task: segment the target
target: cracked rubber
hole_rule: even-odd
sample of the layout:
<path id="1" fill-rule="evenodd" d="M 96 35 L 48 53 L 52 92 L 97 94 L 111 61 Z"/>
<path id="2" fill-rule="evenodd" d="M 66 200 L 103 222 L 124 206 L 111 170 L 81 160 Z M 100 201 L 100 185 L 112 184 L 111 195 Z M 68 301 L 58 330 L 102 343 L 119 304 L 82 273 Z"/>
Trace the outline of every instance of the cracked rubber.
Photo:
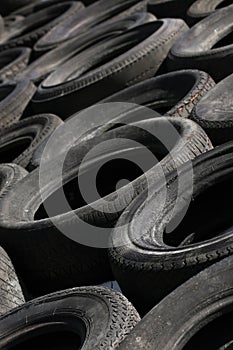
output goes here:
<path id="1" fill-rule="evenodd" d="M 58 115 L 64 119 L 78 111 L 89 106 L 110 95 L 122 89 L 154 76 L 165 59 L 171 47 L 178 37 L 188 29 L 184 21 L 177 19 L 164 19 L 142 25 L 118 36 L 107 40 L 95 47 L 88 49 L 79 55 L 73 57 L 62 65 L 46 79 L 42 82 L 32 100 L 31 107 L 35 113 L 39 113 L 45 110 Z"/>
<path id="2" fill-rule="evenodd" d="M 199 69 L 209 73 L 212 78 L 217 82 L 223 79 L 233 72 L 231 65 L 233 53 L 233 46 L 231 38 L 227 35 L 232 33 L 233 9 L 233 5 L 219 10 L 215 13 L 205 18 L 190 29 L 179 38 L 172 48 L 168 56 L 167 64 L 168 70 L 191 69 Z"/>
<path id="3" fill-rule="evenodd" d="M 19 47 L 18 48 L 6 50 L 0 53 L 0 80 L 3 81 L 8 80 L 12 80 L 21 72 L 25 69 L 29 61 L 31 51 L 29 48 Z"/>
<path id="4" fill-rule="evenodd" d="M 233 256 L 226 258 L 201 272 L 197 275 L 178 288 L 150 311 L 134 329 L 121 345 L 118 350 L 137 350 L 145 349 L 152 350 L 156 349 L 167 350 L 173 349 L 174 350 L 189 349 L 189 350 L 210 348 L 216 350 L 232 349 L 232 336 L 230 324 L 232 323 L 233 289 Z"/>
<path id="5" fill-rule="evenodd" d="M 210 90 L 216 85 L 210 76 L 204 72 L 196 70 L 183 70 L 175 72 L 169 73 L 146 80 L 131 87 L 123 90 L 101 101 L 101 103 L 122 102 L 135 103 L 133 104 L 142 105 L 148 107 L 163 115 L 188 118 L 194 108 L 207 93 Z"/>
<path id="6" fill-rule="evenodd" d="M 109 241 L 109 234 L 122 212 L 138 194 L 147 188 L 148 181 L 154 183 L 177 166 L 183 163 L 212 147 L 207 136 L 199 126 L 190 120 L 182 118 L 164 118 L 160 117 L 113 129 L 74 147 L 70 151 L 63 166 L 63 184 L 66 184 L 66 193 L 69 204 L 74 211 L 67 211 L 56 196 L 57 190 L 61 188 L 58 176 L 58 162 L 56 158 L 48 163 L 43 174 L 43 184 L 39 181 L 40 169 L 34 170 L 0 201 L 1 208 L 0 227 L 0 243 L 15 259 L 16 266 L 26 286 L 32 295 L 39 295 L 49 292 L 74 286 L 99 284 L 111 280 L 112 276 L 107 256 L 107 249 Z M 101 178 L 103 185 L 100 189 L 104 195 L 91 197 L 94 203 L 90 203 L 84 196 L 87 187 L 76 186 L 75 195 L 72 189 L 73 179 L 77 184 L 77 178 L 80 166 L 84 155 L 98 145 L 110 140 L 110 146 L 115 139 L 122 140 L 118 146 L 104 147 L 103 154 L 94 154 L 94 161 L 87 163 L 84 173 L 79 176 L 79 182 L 85 180 L 89 190 L 96 182 L 92 180 L 95 169 L 99 169 L 99 164 L 107 164 L 115 159 L 144 160 L 149 151 L 155 154 L 147 165 L 146 173 L 130 172 L 131 166 L 123 167 L 117 167 L 117 163 L 111 165 L 110 172 L 115 177 L 108 177 L 108 171 L 102 174 Z M 167 135 L 171 128 L 174 133 L 169 136 L 169 144 L 172 149 L 173 158 L 156 138 L 151 133 Z M 42 194 L 53 207 L 53 220 L 48 219 L 41 210 Z M 85 236 L 82 238 L 82 229 L 73 216 L 74 212 L 83 221 L 95 228 L 95 236 L 85 228 Z M 119 175 L 119 180 L 128 176 L 131 182 L 115 191 Z M 139 149 L 128 144 L 128 140 L 134 141 L 142 145 Z M 104 228 L 97 241 L 97 228 Z M 24 246 L 19 244 L 17 237 L 26 242 Z M 162 160 L 157 164 L 157 157 Z"/>
<path id="7" fill-rule="evenodd" d="M 61 119 L 53 115 L 37 115 L 20 121 L 0 131 L 0 158 L 2 163 L 11 163 L 17 164 L 29 171 L 33 170 L 39 166 L 44 147 L 48 139 L 55 129 L 63 123 Z"/>
<path id="8" fill-rule="evenodd" d="M 192 161 L 193 177 L 187 164 L 181 168 L 179 173 L 172 172 L 167 176 L 166 189 L 167 195 L 165 205 L 159 206 L 161 191 L 160 185 L 145 203 L 146 193 L 139 195 L 121 217 L 112 236 L 112 240 L 114 248 L 110 251 L 113 273 L 123 292 L 143 314 L 148 311 L 164 297 L 195 274 L 222 258 L 232 254 L 233 248 L 233 238 L 231 230 L 231 212 L 232 202 L 231 191 L 233 171 L 233 143 L 231 142 L 214 149 L 198 157 Z M 177 202 L 178 185 L 182 187 Z M 127 222 L 128 226 L 120 227 Z M 194 181 L 192 186 L 192 176 Z"/>
<path id="9" fill-rule="evenodd" d="M 36 89 L 35 85 L 27 79 L 23 79 L 21 80 L 5 82 L 4 84 L 0 84 L 0 128 L 4 128 L 18 121 L 22 117 L 23 113 L 32 97 Z"/>
<path id="10" fill-rule="evenodd" d="M 233 96 L 231 87 L 233 83 L 233 74 L 217 84 L 212 90 L 207 93 L 194 109 L 191 115 L 191 119 L 200 125 L 206 132 L 215 146 L 225 143 L 233 139 Z"/>
<path id="11" fill-rule="evenodd" d="M 25 348 L 27 343 L 34 340 L 34 349 L 39 349 L 36 344 L 38 343 L 37 332 L 41 335 L 45 337 L 45 343 L 47 347 L 46 334 L 50 329 L 56 329 L 58 333 L 53 342 L 56 348 L 63 349 L 80 348 L 84 350 L 115 350 L 119 345 L 132 330 L 140 319 L 138 313 L 125 297 L 118 293 L 105 288 L 97 287 L 82 287 L 55 293 L 43 297 L 32 301 L 4 315 L 0 319 L 0 346 L 6 348 L 11 347 L 16 343 Z M 68 340 L 72 333 L 77 335 L 76 343 Z M 69 336 L 64 336 L 65 340 L 59 336 L 59 332 L 63 333 L 65 331 L 70 331 Z M 56 340 L 57 336 L 59 340 Z"/>
<path id="12" fill-rule="evenodd" d="M 30 64 L 20 75 L 21 76 L 29 79 L 36 83 L 40 83 L 44 79 L 53 71 L 60 65 L 66 61 L 70 58 L 79 53 L 90 46 L 95 45 L 99 43 L 103 40 L 107 38 L 113 37 L 131 28 L 136 27 L 145 23 L 155 20 L 155 18 L 153 15 L 146 13 L 139 13 L 127 17 L 127 18 L 109 23 L 104 23 L 97 26 L 93 29 L 91 29 L 85 33 L 80 34 L 79 36 L 69 40 L 60 45 L 56 48 L 43 55 Z"/>

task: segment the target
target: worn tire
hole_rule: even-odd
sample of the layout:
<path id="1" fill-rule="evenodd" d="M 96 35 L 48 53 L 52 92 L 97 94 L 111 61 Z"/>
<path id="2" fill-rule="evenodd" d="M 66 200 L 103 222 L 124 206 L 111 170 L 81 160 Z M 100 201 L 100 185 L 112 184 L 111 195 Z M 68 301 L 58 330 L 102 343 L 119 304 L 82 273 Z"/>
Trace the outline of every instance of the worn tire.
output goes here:
<path id="1" fill-rule="evenodd" d="M 18 344 L 24 348 L 29 347 L 36 349 L 46 346 L 62 349 L 80 348 L 87 350 L 99 349 L 106 350 L 115 350 L 138 322 L 140 318 L 137 312 L 131 304 L 119 293 L 100 287 L 83 287 L 64 291 L 49 295 L 43 297 L 32 301 L 4 315 L 0 319 L 0 346 L 8 348 Z M 48 332 L 51 328 L 57 331 L 56 336 L 49 339 Z M 40 336 L 38 339 L 38 333 L 34 331 L 39 331 Z M 25 326 L 25 318 L 27 321 Z"/>
<path id="2" fill-rule="evenodd" d="M 163 350 L 200 349 L 210 348 L 214 350 L 232 349 L 232 337 L 231 326 L 232 322 L 233 288 L 233 257 L 231 256 L 217 263 L 201 272 L 174 291 L 148 313 L 119 347 L 119 350 L 137 350 L 146 349 L 150 350 L 159 349 Z"/>
<path id="3" fill-rule="evenodd" d="M 28 48 L 20 47 L 18 48 L 6 50 L 0 53 L 0 79 L 1 81 L 8 80 L 12 80 L 21 72 L 25 69 L 29 61 L 31 50 Z"/>
<path id="4" fill-rule="evenodd" d="M 156 118 L 111 130 L 101 135 L 71 149 L 63 166 L 63 184 L 67 184 L 65 192 L 70 206 L 75 211 L 68 211 L 56 195 L 61 187 L 58 176 L 59 170 L 59 162 L 56 158 L 46 165 L 41 178 L 40 169 L 36 169 L 25 178 L 5 197 L 0 202 L 1 209 L 0 226 L 0 244 L 15 258 L 14 262 L 26 286 L 32 295 L 38 295 L 64 288 L 81 285 L 99 284 L 112 279 L 112 275 L 107 257 L 107 252 L 109 233 L 122 212 L 138 194 L 147 188 L 148 181 L 155 182 L 162 176 L 158 170 L 157 157 L 162 158 L 159 164 L 165 174 L 175 167 L 174 163 L 181 164 L 212 147 L 206 135 L 198 125 L 188 119 L 169 117 L 167 118 Z M 101 177 L 100 189 L 104 195 L 99 197 L 91 197 L 94 203 L 90 203 L 83 196 L 83 191 L 90 189 L 94 185 L 93 176 L 95 169 L 99 169 L 99 164 L 107 164 L 115 159 L 140 159 L 144 161 L 148 146 L 156 155 L 147 166 L 146 173 L 132 172 L 131 162 L 125 167 L 119 167 L 119 162 L 114 163 Z M 80 170 L 80 164 L 89 150 L 103 142 L 123 139 L 139 142 L 142 146 L 142 151 L 127 143 L 129 151 L 124 158 L 125 147 L 120 143 L 118 147 L 110 150 L 110 146 L 104 148 L 104 153 L 95 155 L 94 162 L 88 163 L 84 173 L 79 176 L 79 180 L 88 181 L 83 189 L 78 186 L 77 191 L 72 192 L 72 185 L 76 180 Z M 165 132 L 171 128 L 178 131 L 175 139 L 170 138 L 173 157 L 166 151 L 150 132 Z M 83 221 L 94 227 L 95 233 L 94 238 L 89 231 L 73 218 L 74 213 Z M 115 185 L 117 180 L 126 176 L 131 182 L 116 192 Z M 53 212 L 48 219 L 41 206 L 43 202 L 42 198 L 46 198 Z M 104 229 L 96 241 L 98 227 Z M 18 237 L 25 242 L 24 246 L 18 243 Z M 57 130 L 62 135 L 62 127 Z M 107 174 L 116 174 L 112 178 Z M 85 235 L 81 236 L 84 229 Z"/>
<path id="5" fill-rule="evenodd" d="M 79 55 L 73 57 L 62 65 L 46 79 L 42 82 L 32 100 L 31 106 L 34 113 L 39 113 L 45 110 L 57 114 L 64 119 L 78 111 L 93 104 L 106 97 L 126 87 L 128 87 L 155 75 L 165 58 L 172 45 L 183 32 L 187 30 L 187 26 L 182 20 L 168 19 L 148 23 L 106 41 L 96 47 L 88 49 Z"/>
<path id="6" fill-rule="evenodd" d="M 40 115 L 31 117 L 18 122 L 0 131 L 0 158 L 2 163 L 11 163 L 17 164 L 29 171 L 33 170 L 39 166 L 45 143 L 57 127 L 63 123 L 60 118 L 53 115 Z"/>
<path id="7" fill-rule="evenodd" d="M 232 254 L 233 248 L 233 239 L 232 232 L 228 229 L 231 225 L 231 215 L 230 211 L 232 200 L 230 186 L 232 182 L 233 170 L 233 143 L 231 142 L 204 154 L 192 161 L 192 168 L 185 165 L 178 174 L 174 172 L 167 177 L 166 204 L 160 208 L 158 204 L 161 192 L 159 188 L 148 199 L 145 192 L 139 195 L 121 217 L 112 236 L 112 243 L 114 247 L 110 252 L 113 272 L 123 292 L 144 315 L 164 297 L 188 279 L 223 257 Z M 183 219 L 177 228 L 177 221 Z M 182 186 L 182 190 L 178 192 L 178 186 Z M 129 223 L 124 228 L 124 223 Z M 153 206 L 155 212 L 151 212 Z"/>
<path id="8" fill-rule="evenodd" d="M 178 39 L 172 48 L 168 56 L 167 66 L 169 70 L 175 70 L 191 68 L 199 69 L 209 73 L 214 80 L 218 82 L 233 72 L 231 64 L 233 53 L 233 46 L 231 38 L 226 35 L 231 33 L 231 28 L 233 17 L 233 4 L 227 8 L 220 9 L 210 16 L 209 16 L 198 23 Z"/>
<path id="9" fill-rule="evenodd" d="M 30 64 L 24 71 L 20 76 L 31 80 L 36 83 L 39 83 L 45 78 L 53 71 L 70 58 L 75 55 L 87 48 L 93 45 L 98 43 L 107 38 L 113 37 L 127 30 L 138 26 L 151 21 L 155 20 L 154 16 L 150 14 L 146 13 L 141 13 L 132 15 L 122 20 L 109 23 L 104 23 L 97 26 L 93 29 L 91 29 L 85 33 L 67 41 L 56 48 L 43 55 Z"/>
<path id="10" fill-rule="evenodd" d="M 30 2 L 25 6 L 19 8 L 11 13 L 11 15 L 16 16 L 27 16 L 37 12 L 54 5 L 56 4 L 63 3 L 71 0 L 37 0 L 32 3 L 33 2 Z"/>
<path id="11" fill-rule="evenodd" d="M 121 91 L 101 101 L 101 103 L 122 102 L 132 103 L 145 106 L 152 109 L 161 114 L 169 116 L 174 116 L 189 117 L 193 109 L 206 94 L 216 85 L 210 76 L 204 72 L 193 70 L 183 70 L 175 72 L 169 73 L 153 78 L 144 81 Z"/>
<path id="12" fill-rule="evenodd" d="M 18 26 L 13 25 L 11 29 L 10 26 L 2 39 L 2 43 L 0 43 L 0 52 L 10 48 L 14 48 L 20 46 L 24 46 L 32 48 L 35 43 L 50 30 L 57 24 L 62 22 L 76 15 L 76 12 L 78 12 L 84 7 L 80 2 L 68 1 L 63 3 L 52 6 L 49 7 L 30 15 L 17 25 Z"/>
<path id="13" fill-rule="evenodd" d="M 1 98 L 0 105 L 0 127 L 3 128 L 8 126 L 18 121 L 22 116 L 24 111 L 32 97 L 36 89 L 33 83 L 25 79 L 21 79 L 23 80 L 13 81 L 7 82 L 3 84 L 0 84 L 0 94 Z"/>
<path id="14" fill-rule="evenodd" d="M 215 146 L 233 140 L 233 96 L 231 87 L 233 83 L 233 74 L 223 80 L 215 86 L 212 90 L 207 93 L 194 109 L 191 115 L 191 119 L 198 123 L 206 132 Z"/>
<path id="15" fill-rule="evenodd" d="M 187 12 L 187 20 L 190 25 L 194 25 L 195 24 L 199 21 L 208 16 L 209 16 L 215 12 L 219 9 L 226 7 L 232 4 L 232 2 L 228 0 L 196 0 L 190 7 Z"/>

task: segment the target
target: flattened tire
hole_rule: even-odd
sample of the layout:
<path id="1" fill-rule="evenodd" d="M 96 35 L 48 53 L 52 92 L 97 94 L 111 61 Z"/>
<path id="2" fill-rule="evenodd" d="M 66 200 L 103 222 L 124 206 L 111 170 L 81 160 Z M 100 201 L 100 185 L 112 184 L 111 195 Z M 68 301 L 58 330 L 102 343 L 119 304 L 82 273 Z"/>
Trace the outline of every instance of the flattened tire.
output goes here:
<path id="1" fill-rule="evenodd" d="M 59 115 L 62 119 L 67 117 L 82 109 L 87 107 L 112 94 L 122 89 L 130 86 L 155 75 L 162 63 L 165 59 L 172 45 L 183 32 L 187 30 L 187 26 L 182 20 L 168 19 L 148 23 L 136 28 L 107 41 L 102 44 L 85 51 L 81 54 L 74 57 L 59 68 L 40 84 L 37 91 L 32 100 L 31 106 L 34 113 L 39 113 L 45 110 Z M 97 64 L 98 68 L 94 69 Z"/>
<path id="2" fill-rule="evenodd" d="M 112 236 L 112 244 L 114 248 L 110 251 L 113 273 L 123 292 L 143 314 L 148 311 L 173 290 L 200 271 L 222 258 L 232 254 L 233 248 L 233 236 L 231 230 L 232 221 L 231 214 L 232 201 L 231 192 L 233 170 L 233 143 L 231 142 L 206 153 L 193 160 L 190 168 L 186 165 L 180 169 L 179 173 L 170 173 L 167 177 L 166 204 L 159 208 L 159 201 L 161 190 L 157 189 L 148 199 L 144 192 L 130 205 L 120 219 Z M 193 185 L 191 175 L 193 170 Z M 182 187 L 181 192 L 178 186 Z M 124 222 L 129 224 L 124 226 Z"/>
<path id="3" fill-rule="evenodd" d="M 137 350 L 146 349 L 151 350 L 158 349 L 162 350 L 201 349 L 208 348 L 219 350 L 232 349 L 232 337 L 231 326 L 232 322 L 233 288 L 233 272 L 232 268 L 233 264 L 233 257 L 231 256 L 217 263 L 201 272 L 178 288 L 150 311 L 135 328 L 119 348 L 119 350 Z"/>
<path id="4" fill-rule="evenodd" d="M 6 50 L 2 52 L 0 52 L 0 80 L 3 81 L 8 80 L 12 80 L 21 72 L 25 69 L 29 61 L 31 50 L 28 48 L 20 47 L 14 49 Z"/>
<path id="5" fill-rule="evenodd" d="M 191 119 L 200 125 L 206 132 L 215 146 L 222 144 L 229 141 L 233 140 L 233 96 L 231 87 L 233 83 L 233 74 L 223 80 L 215 86 L 212 90 L 208 92 L 194 109 L 191 115 Z"/>
<path id="6" fill-rule="evenodd" d="M 22 116 L 36 89 L 34 84 L 28 80 L 22 79 L 23 80 L 11 81 L 7 82 L 3 84 L 0 84 L 0 92 L 1 96 L 0 107 L 0 127 L 3 128 L 8 126 L 18 121 Z"/>
<path id="7" fill-rule="evenodd" d="M 61 119 L 53 115 L 38 115 L 23 120 L 3 129 L 0 133 L 0 156 L 1 162 L 6 163 L 12 162 L 21 166 L 29 171 L 33 170 L 39 166 L 44 147 L 48 139 L 58 126 L 59 126 L 63 123 Z"/>
<path id="8" fill-rule="evenodd" d="M 193 109 L 206 94 L 210 90 L 216 85 L 210 76 L 204 72 L 196 70 L 183 70 L 175 72 L 169 73 L 149 79 L 121 91 L 101 101 L 101 103 L 122 102 L 132 103 L 145 106 L 167 116 L 184 117 L 189 117 Z"/>
<path id="9" fill-rule="evenodd" d="M 138 322 L 140 318 L 133 306 L 119 293 L 104 288 L 98 287 L 87 288 L 83 287 L 56 293 L 34 300 L 12 311 L 0 318 L 0 346 L 8 348 L 18 344 L 24 348 L 29 345 L 33 348 L 41 348 L 42 345 L 47 346 L 52 343 L 55 348 L 64 349 L 79 348 L 85 350 L 115 350 Z M 55 336 L 49 337 L 49 332 L 55 332 Z M 39 339 L 36 330 L 40 333 Z M 25 317 L 27 322 L 25 327 Z"/>
<path id="10" fill-rule="evenodd" d="M 219 10 L 215 13 L 205 18 L 190 29 L 179 38 L 172 48 L 168 56 L 167 65 L 169 70 L 190 69 L 199 69 L 209 73 L 212 78 L 217 82 L 223 79 L 233 72 L 231 65 L 233 53 L 233 46 L 231 38 L 227 35 L 232 33 L 233 9 L 233 5 Z"/>

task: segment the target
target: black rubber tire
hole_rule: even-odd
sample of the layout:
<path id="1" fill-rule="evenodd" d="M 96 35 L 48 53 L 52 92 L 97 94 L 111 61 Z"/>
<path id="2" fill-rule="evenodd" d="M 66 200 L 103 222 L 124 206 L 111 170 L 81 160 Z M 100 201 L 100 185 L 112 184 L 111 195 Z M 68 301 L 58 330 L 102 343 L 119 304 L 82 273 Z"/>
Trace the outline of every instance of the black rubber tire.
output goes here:
<path id="1" fill-rule="evenodd" d="M 168 19 L 148 23 L 108 40 L 97 46 L 89 49 L 67 61 L 46 79 L 42 82 L 32 100 L 31 106 L 34 113 L 39 113 L 45 110 L 58 115 L 64 119 L 78 111 L 93 104 L 106 97 L 122 89 L 154 76 L 165 59 L 172 45 L 183 32 L 187 30 L 187 26 L 182 20 Z"/>
<path id="2" fill-rule="evenodd" d="M 128 334 L 129 334 L 140 319 L 138 313 L 122 294 L 99 287 L 83 287 L 64 291 L 42 297 L 26 304 L 8 313 L 0 318 L 0 346 L 8 348 L 18 344 L 24 348 L 41 349 L 43 343 L 46 348 L 66 350 L 72 349 L 95 350 L 115 350 Z M 53 340 L 49 342 L 49 336 L 46 340 L 46 334 L 52 332 L 57 332 L 56 337 L 52 337 Z M 38 338 L 38 331 L 44 339 Z M 27 321 L 25 326 L 25 317 Z M 71 333 L 62 333 L 67 331 Z"/>
<path id="3" fill-rule="evenodd" d="M 184 165 L 181 179 L 183 188 L 179 197 L 183 199 L 174 210 L 177 197 L 177 188 L 179 179 L 177 173 L 170 173 L 167 178 L 167 197 L 166 204 L 156 219 L 156 211 L 151 215 L 150 220 L 145 219 L 147 211 L 158 206 L 159 188 L 145 203 L 146 193 L 140 194 L 118 221 L 119 228 L 114 231 L 112 237 L 114 248 L 110 251 L 113 273 L 123 292 L 133 303 L 142 314 L 148 311 L 173 290 L 207 266 L 232 253 L 233 249 L 233 239 L 232 232 L 226 230 L 231 226 L 231 215 L 230 210 L 232 203 L 230 196 L 233 172 L 233 143 L 231 142 L 215 149 L 193 160 L 193 188 L 191 205 L 188 200 L 192 181 L 186 177 L 187 169 Z M 178 227 L 174 230 L 171 224 L 184 213 L 184 218 Z M 125 222 L 129 223 L 126 228 L 120 226 Z M 190 204 L 188 211 L 182 212 Z"/>
<path id="4" fill-rule="evenodd" d="M 33 170 L 39 166 L 44 147 L 48 139 L 57 127 L 63 123 L 61 119 L 53 115 L 38 115 L 20 121 L 0 131 L 0 158 L 2 163 L 11 163 L 17 164 L 29 171 Z"/>
<path id="5" fill-rule="evenodd" d="M 231 39 L 226 35 L 232 32 L 232 28 L 231 27 L 233 19 L 233 4 L 227 8 L 220 9 L 210 16 L 209 16 L 198 23 L 177 40 L 177 41 L 172 48 L 168 56 L 167 64 L 169 70 L 175 70 L 191 68 L 202 70 L 210 74 L 211 77 L 217 82 L 223 79 L 233 72 L 231 64 L 233 52 L 233 45 Z M 220 47 L 215 47 L 217 43 Z"/>
<path id="6" fill-rule="evenodd" d="M 20 21 L 16 27 L 14 24 L 12 28 L 9 27 L 2 39 L 2 43 L 0 43 L 0 51 L 20 46 L 24 46 L 32 48 L 35 43 L 43 36 L 59 23 L 63 23 L 63 22 L 76 16 L 76 13 L 83 9 L 82 3 L 73 1 L 66 1 L 66 2 L 51 6 L 28 16 L 21 23 Z"/>
<path id="7" fill-rule="evenodd" d="M 27 16 L 42 10 L 56 4 L 63 3 L 71 0 L 34 0 L 33 2 L 31 1 L 25 6 L 19 8 L 11 13 L 11 15 L 20 16 Z M 78 0 L 74 0 L 76 1 Z"/>
<path id="8" fill-rule="evenodd" d="M 182 70 L 175 72 L 169 73 L 146 80 L 133 86 L 119 92 L 105 99 L 100 103 L 123 102 L 127 102 L 145 106 L 154 110 L 163 115 L 189 118 L 194 108 L 205 95 L 216 85 L 210 76 L 204 72 L 196 70 Z"/>
<path id="9" fill-rule="evenodd" d="M 29 79 L 38 84 L 60 65 L 76 54 L 89 47 L 93 45 L 98 43 L 107 38 L 113 37 L 127 30 L 132 28 L 155 20 L 155 17 L 153 15 L 146 13 L 137 13 L 139 14 L 132 15 L 122 20 L 109 23 L 104 23 L 97 26 L 93 29 L 88 30 L 87 32 L 79 35 L 79 36 L 69 40 L 56 48 L 43 55 L 29 65 L 24 71 L 21 76 Z M 33 48 L 36 50 L 36 47 Z"/>
<path id="10" fill-rule="evenodd" d="M 155 182 L 162 175 L 156 171 L 157 157 L 145 175 L 133 175 L 133 180 L 127 185 L 117 191 L 112 192 L 112 182 L 103 177 L 104 190 L 108 189 L 108 195 L 104 194 L 104 201 L 94 197 L 95 204 L 91 205 L 80 198 L 83 196 L 76 191 L 77 198 L 72 198 L 72 209 L 79 208 L 71 212 L 64 213 L 56 198 L 52 196 L 60 187 L 60 183 L 57 177 L 59 163 L 56 158 L 47 165 L 47 169 L 43 173 L 43 179 L 46 184 L 44 188 L 39 182 L 40 170 L 36 169 L 20 182 L 1 202 L 0 233 L 0 243 L 14 259 L 14 263 L 30 293 L 36 296 L 49 292 L 74 286 L 99 284 L 113 279 L 107 256 L 107 249 L 94 248 L 80 243 L 76 235 L 83 230 L 72 226 L 78 224 L 71 219 L 74 212 L 82 220 L 96 227 L 106 227 L 106 236 L 101 237 L 101 243 L 108 247 L 109 233 L 122 212 L 137 195 L 147 187 L 148 179 Z M 72 184 L 72 180 L 76 181 L 81 161 L 88 151 L 102 142 L 118 138 L 134 140 L 146 147 L 151 148 L 157 156 L 163 157 L 160 164 L 165 175 L 175 167 L 174 162 L 179 165 L 212 147 L 206 135 L 198 125 L 188 119 L 169 117 L 165 118 L 156 118 L 111 130 L 99 136 L 84 143 L 83 148 L 79 145 L 70 151 L 64 164 L 63 184 Z M 172 157 L 161 149 L 161 144 L 151 135 L 139 126 L 145 128 L 151 132 L 160 130 L 165 132 L 172 125 L 181 137 L 173 141 Z M 71 240 L 58 229 L 53 220 L 45 218 L 43 214 L 38 216 L 37 210 L 42 203 L 42 194 L 54 205 L 53 218 L 58 224 L 62 223 L 64 229 L 69 231 L 75 229 L 75 235 Z M 120 143 L 120 150 L 104 150 L 104 164 L 116 158 L 123 158 L 124 150 Z M 135 159 L 134 156 L 146 157 L 144 153 L 139 153 L 140 149 L 132 148 L 127 159 Z M 93 168 L 88 165 L 84 175 L 86 180 L 91 173 Z M 128 174 L 124 168 L 119 168 L 117 173 L 124 176 Z M 18 237 L 26 243 L 23 247 L 18 241 Z M 85 231 L 85 236 L 93 240 L 89 233 Z M 94 166 L 98 166 L 98 157 L 94 162 Z"/>
<path id="11" fill-rule="evenodd" d="M 187 15 L 187 20 L 190 25 L 194 25 L 195 24 L 204 18 L 212 14 L 218 10 L 218 9 L 226 7 L 232 4 L 233 2 L 230 0 L 196 0 L 190 7 L 188 10 Z"/>
<path id="12" fill-rule="evenodd" d="M 217 263 L 201 272 L 178 288 L 150 311 L 135 328 L 119 348 L 119 350 L 137 350 L 146 349 L 150 350 L 159 349 L 163 350 L 200 349 L 205 349 L 210 348 L 214 350 L 232 349 L 230 345 L 232 339 L 231 324 L 232 316 L 233 296 L 232 292 L 233 288 L 233 257 L 231 256 Z M 224 343 L 229 345 L 221 347 Z"/>
<path id="13" fill-rule="evenodd" d="M 0 53 L 0 81 L 11 80 L 12 80 L 21 72 L 25 69 L 29 61 L 31 51 L 29 48 L 19 47 L 18 48 L 6 50 Z"/>
<path id="14" fill-rule="evenodd" d="M 25 6 L 31 3 L 31 0 L 3 0 L 1 1 L 0 10 L 0 14 L 3 16 L 9 15 L 12 12 L 18 8 Z"/>
<path id="15" fill-rule="evenodd" d="M 215 86 L 212 90 L 207 93 L 195 108 L 192 113 L 191 118 L 201 126 L 206 132 L 215 146 L 233 140 L 233 96 L 231 87 L 233 83 L 233 74 L 223 80 Z"/>
<path id="16" fill-rule="evenodd" d="M 16 122 L 21 118 L 26 107 L 31 99 L 33 95 L 36 90 L 36 88 L 33 83 L 25 79 L 15 81 L 11 81 L 0 85 L 0 128 L 4 128 Z"/>
<path id="17" fill-rule="evenodd" d="M 83 33 L 99 24 L 112 18 L 118 14 L 126 10 L 125 17 L 127 17 L 133 13 L 126 11 L 129 9 L 136 4 L 136 5 L 140 4 L 140 9 L 142 3 L 144 7 L 147 0 L 99 0 L 94 3 L 86 8 L 82 11 L 76 16 L 71 19 L 67 19 L 57 26 L 41 39 L 36 45 L 35 50 L 42 53 L 49 50 L 53 49 L 68 39 L 70 39 Z"/>
<path id="18" fill-rule="evenodd" d="M 175 17 L 186 19 L 186 13 L 189 7 L 195 0 L 149 0 L 148 3 L 148 11 L 152 13 L 158 17 L 159 18 L 168 18 L 166 17 L 177 18 Z"/>

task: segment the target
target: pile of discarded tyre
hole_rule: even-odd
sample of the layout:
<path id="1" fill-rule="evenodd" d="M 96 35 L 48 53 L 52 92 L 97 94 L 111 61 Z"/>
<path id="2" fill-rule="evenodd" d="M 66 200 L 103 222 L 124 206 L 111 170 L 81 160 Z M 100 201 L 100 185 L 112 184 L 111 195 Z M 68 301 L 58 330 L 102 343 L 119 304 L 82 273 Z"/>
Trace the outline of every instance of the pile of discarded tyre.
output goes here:
<path id="1" fill-rule="evenodd" d="M 113 350 L 214 350 L 233 349 L 233 194 L 233 88 L 233 0 L 83 0 L 1 0 L 0 5 L 0 287 L 0 349 Z"/>

